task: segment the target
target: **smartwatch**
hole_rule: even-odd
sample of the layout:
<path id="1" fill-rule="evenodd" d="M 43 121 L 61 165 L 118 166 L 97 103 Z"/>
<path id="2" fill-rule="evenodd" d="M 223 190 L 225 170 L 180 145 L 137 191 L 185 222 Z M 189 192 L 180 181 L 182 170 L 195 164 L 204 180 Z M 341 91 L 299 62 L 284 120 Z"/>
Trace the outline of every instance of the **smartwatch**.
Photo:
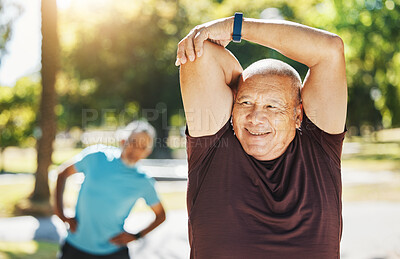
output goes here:
<path id="1" fill-rule="evenodd" d="M 233 32 L 232 37 L 232 41 L 236 43 L 240 43 L 241 41 L 242 24 L 243 20 L 243 14 L 239 12 L 236 12 L 234 18 Z"/>
<path id="2" fill-rule="evenodd" d="M 142 238 L 142 236 L 140 232 L 139 232 L 135 234 L 132 234 L 135 238 L 137 240 L 141 238 Z"/>

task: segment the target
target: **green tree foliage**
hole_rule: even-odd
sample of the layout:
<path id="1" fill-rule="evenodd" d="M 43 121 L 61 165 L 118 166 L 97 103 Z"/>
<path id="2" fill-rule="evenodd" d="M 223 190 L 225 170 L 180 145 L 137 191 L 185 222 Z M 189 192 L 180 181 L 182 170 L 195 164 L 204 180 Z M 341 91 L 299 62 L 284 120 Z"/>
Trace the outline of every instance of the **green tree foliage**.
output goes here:
<path id="1" fill-rule="evenodd" d="M 336 0 L 336 9 L 339 14 L 335 20 L 335 24 L 338 31 L 344 39 L 346 43 L 349 86 L 349 118 L 351 122 L 358 126 L 364 123 L 375 125 L 381 122 L 378 119 L 382 118 L 383 127 L 400 127 L 400 25 L 399 21 L 400 15 L 400 1 L 385 0 L 347 1 Z M 371 102 L 375 110 L 379 111 L 378 116 L 371 106 Z"/>
<path id="2" fill-rule="evenodd" d="M 18 4 L 8 1 L 0 0 L 0 66 L 1 64 L 1 60 L 3 56 L 7 53 L 6 49 L 6 45 L 9 40 L 11 37 L 13 31 L 12 29 L 12 25 L 15 21 L 21 14 L 22 12 L 22 8 Z"/>
<path id="3" fill-rule="evenodd" d="M 18 81 L 14 87 L 0 87 L 0 157 L 2 150 L 9 146 L 32 146 L 35 144 L 35 140 L 33 136 L 33 133 L 36 121 L 36 114 L 38 107 L 38 100 L 40 93 L 40 82 L 34 82 L 27 78 L 23 78 Z"/>

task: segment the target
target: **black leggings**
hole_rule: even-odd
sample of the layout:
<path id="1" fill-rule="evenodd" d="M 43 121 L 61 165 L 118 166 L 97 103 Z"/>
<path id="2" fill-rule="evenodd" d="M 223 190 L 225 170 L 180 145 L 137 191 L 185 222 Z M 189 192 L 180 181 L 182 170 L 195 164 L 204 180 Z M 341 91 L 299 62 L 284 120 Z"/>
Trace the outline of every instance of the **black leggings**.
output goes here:
<path id="1" fill-rule="evenodd" d="M 62 259 L 130 259 L 128 249 L 127 247 L 123 247 L 119 250 L 111 254 L 105 255 L 95 255 L 84 252 L 76 248 L 69 244 L 69 243 L 65 242 L 61 249 L 61 254 L 59 258 Z"/>

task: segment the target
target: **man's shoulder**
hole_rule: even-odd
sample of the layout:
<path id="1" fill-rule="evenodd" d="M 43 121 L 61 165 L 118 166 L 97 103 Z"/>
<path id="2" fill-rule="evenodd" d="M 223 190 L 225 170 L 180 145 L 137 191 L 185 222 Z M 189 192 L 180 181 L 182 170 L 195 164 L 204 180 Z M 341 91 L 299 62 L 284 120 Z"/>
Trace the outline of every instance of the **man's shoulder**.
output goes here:
<path id="1" fill-rule="evenodd" d="M 111 160 L 120 156 L 121 152 L 119 148 L 111 146 L 107 146 L 102 144 L 95 144 L 97 145 L 92 145 L 84 149 L 79 155 L 83 158 L 99 158 L 97 159 L 106 158 L 107 160 Z"/>
<path id="2" fill-rule="evenodd" d="M 297 134 L 300 140 L 300 144 L 302 149 L 314 149 L 316 146 L 321 152 L 321 154 L 326 154 L 329 158 L 333 158 L 340 165 L 340 158 L 342 150 L 343 141 L 346 133 L 346 128 L 342 133 L 336 134 L 332 134 L 328 133 L 321 129 L 310 120 L 304 112 L 303 116 L 303 120 L 301 126 L 298 130 Z"/>
<path id="3" fill-rule="evenodd" d="M 315 124 L 310 118 L 310 116 L 307 116 L 305 112 L 303 112 L 303 119 L 300 128 L 297 130 L 302 134 L 300 135 L 305 135 L 302 133 L 305 133 L 313 138 L 315 138 L 319 140 L 319 141 L 325 139 L 335 139 L 343 140 L 344 137 L 346 132 L 347 131 L 345 127 L 341 133 L 333 134 L 327 132 L 322 129 Z"/>
<path id="4" fill-rule="evenodd" d="M 230 120 L 229 120 L 214 134 L 197 137 L 192 137 L 186 128 L 187 145 L 186 146 L 189 157 L 194 153 L 206 153 L 210 151 L 210 147 L 212 149 L 217 147 L 221 147 L 223 143 L 225 148 L 230 138 L 235 138 L 232 126 Z"/>
<path id="5" fill-rule="evenodd" d="M 188 136 L 187 141 L 187 150 L 189 169 L 190 172 L 199 170 L 210 163 L 226 164 L 224 163 L 228 161 L 230 163 L 240 163 L 240 161 L 245 160 L 248 155 L 245 152 L 236 136 L 230 121 L 228 121 L 215 135 L 195 138 Z"/>

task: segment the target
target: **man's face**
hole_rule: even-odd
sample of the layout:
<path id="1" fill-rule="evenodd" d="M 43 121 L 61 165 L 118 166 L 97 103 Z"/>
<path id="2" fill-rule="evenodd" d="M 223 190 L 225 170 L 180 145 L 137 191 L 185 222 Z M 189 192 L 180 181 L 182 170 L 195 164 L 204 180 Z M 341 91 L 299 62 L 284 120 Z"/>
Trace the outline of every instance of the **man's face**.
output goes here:
<path id="1" fill-rule="evenodd" d="M 232 113 L 233 127 L 236 135 L 246 153 L 259 160 L 272 160 L 282 155 L 294 137 L 296 127 L 300 126 L 301 106 L 296 106 L 293 96 L 292 80 L 288 77 L 277 76 L 253 75 L 246 78 L 245 74 L 239 83 L 238 91 L 235 97 L 235 101 Z"/>
<path id="2" fill-rule="evenodd" d="M 139 133 L 135 133 L 130 136 L 125 142 L 125 140 L 121 141 L 122 149 L 121 159 L 123 160 L 125 164 L 130 165 L 134 165 L 138 161 L 147 157 L 151 154 L 152 150 L 152 140 L 150 136 L 144 132 Z"/>

